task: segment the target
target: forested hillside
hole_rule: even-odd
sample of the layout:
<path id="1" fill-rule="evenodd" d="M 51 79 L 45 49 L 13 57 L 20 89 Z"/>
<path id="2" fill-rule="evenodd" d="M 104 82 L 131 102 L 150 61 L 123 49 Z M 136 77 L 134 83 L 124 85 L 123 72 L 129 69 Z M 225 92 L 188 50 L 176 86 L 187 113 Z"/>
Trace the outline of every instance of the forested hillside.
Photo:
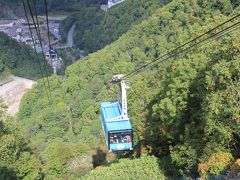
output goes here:
<path id="1" fill-rule="evenodd" d="M 22 10 L 19 8 L 18 8 L 20 4 L 20 1 L 18 0 L 0 0 L 0 18 L 9 17 L 15 17 L 17 15 L 23 15 L 23 10 Z"/>
<path id="2" fill-rule="evenodd" d="M 38 158 L 33 153 L 31 148 L 27 144 L 19 130 L 14 123 L 12 119 L 6 117 L 6 108 L 3 102 L 0 98 L 0 179 L 8 180 L 17 179 L 40 179 L 41 177 L 40 162 Z"/>
<path id="3" fill-rule="evenodd" d="M 55 0 L 48 0 L 47 3 L 50 13 L 59 12 L 68 12 L 72 13 L 74 11 L 79 11 L 83 6 L 86 7 L 93 5 L 97 5 L 101 2 L 106 0 L 61 0 L 63 1 Z M 0 18 L 2 17 L 13 18 L 16 16 L 24 16 L 24 12 L 22 7 L 22 3 L 21 0 L 0 0 Z M 36 1 L 36 6 L 39 13 L 45 13 L 44 1 Z"/>
<path id="4" fill-rule="evenodd" d="M 50 80 L 53 102 L 49 105 L 43 88 L 40 83 L 24 97 L 17 119 L 26 136 L 30 141 L 42 163 L 42 171 L 47 179 L 60 178 L 79 177 L 87 173 L 95 167 L 113 161 L 109 156 L 104 159 L 98 158 L 107 156 L 103 146 L 104 140 L 100 124 L 99 111 L 99 105 L 102 100 L 116 99 L 118 94 L 118 86 L 106 83 L 110 80 L 113 74 L 121 73 L 126 74 L 198 35 L 214 27 L 240 12 L 239 1 L 232 1 L 228 0 L 220 1 L 213 0 L 209 1 L 202 0 L 182 1 L 175 0 L 161 8 L 157 9 L 153 15 L 121 36 L 118 40 L 101 50 L 86 57 L 84 61 L 78 62 L 68 67 L 64 77 L 51 76 Z M 240 101 L 239 93 L 240 85 L 239 81 L 240 75 L 240 35 L 239 30 L 234 32 L 183 55 L 177 56 L 166 62 L 144 71 L 131 78 L 131 88 L 128 93 L 129 109 L 129 114 L 134 130 L 134 137 L 135 148 L 133 156 L 154 155 L 158 158 L 157 162 L 167 177 L 200 177 L 204 178 L 224 174 L 229 170 L 236 172 L 240 170 L 239 161 L 240 136 L 239 121 L 240 111 L 239 107 Z M 102 177 L 101 170 L 92 174 L 93 178 Z M 117 167 L 122 167 L 120 163 Z"/>
<path id="5" fill-rule="evenodd" d="M 74 38 L 74 43 L 76 47 L 82 49 L 87 54 L 93 52 L 102 48 L 116 40 L 123 34 L 129 30 L 132 26 L 137 24 L 148 17 L 155 12 L 156 9 L 168 3 L 171 0 L 147 0 L 149 1 L 141 0 L 128 0 L 123 3 L 111 8 L 106 12 L 100 10 L 99 6 L 92 6 L 88 8 L 83 6 L 80 11 L 70 16 L 62 22 L 61 32 L 64 39 L 66 40 L 67 33 L 72 25 L 76 23 L 75 33 Z"/>
<path id="6" fill-rule="evenodd" d="M 41 73 L 34 50 L 28 46 L 22 43 L 19 43 L 6 35 L 4 33 L 0 32 L 0 77 L 1 79 L 10 74 L 14 74 L 14 75 L 27 78 L 36 80 L 37 79 L 41 77 Z M 51 66 L 45 65 L 47 66 L 43 69 L 49 74 L 51 72 L 50 67 Z M 41 63 L 42 69 L 44 66 L 44 62 L 43 58 L 39 54 L 39 56 Z"/>

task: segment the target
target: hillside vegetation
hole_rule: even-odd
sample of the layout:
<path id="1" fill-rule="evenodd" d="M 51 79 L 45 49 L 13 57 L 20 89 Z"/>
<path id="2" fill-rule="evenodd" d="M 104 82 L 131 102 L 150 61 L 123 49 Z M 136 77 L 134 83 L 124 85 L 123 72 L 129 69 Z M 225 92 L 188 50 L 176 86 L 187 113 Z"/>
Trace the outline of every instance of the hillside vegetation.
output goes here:
<path id="1" fill-rule="evenodd" d="M 13 74 L 17 76 L 24 77 L 29 79 L 33 79 L 35 80 L 41 77 L 41 73 L 40 70 L 35 53 L 34 53 L 33 49 L 26 45 L 22 43 L 19 43 L 6 35 L 4 33 L 0 32 L 0 79 L 4 78 L 5 77 L 9 74 Z M 47 66 L 43 69 L 49 74 L 50 70 L 50 66 L 46 65 Z M 44 66 L 43 58 L 39 55 L 39 60 L 40 58 L 42 69 Z"/>
<path id="2" fill-rule="evenodd" d="M 165 178 L 162 171 L 159 169 L 158 162 L 157 158 L 150 156 L 146 156 L 148 157 L 143 157 L 139 159 L 135 159 L 131 160 L 127 159 L 123 159 L 119 160 L 119 162 L 111 164 L 109 167 L 100 167 L 96 170 L 91 172 L 87 175 L 82 177 L 83 180 L 104 179 L 108 180 L 115 179 L 122 179 L 120 178 L 129 179 L 139 179 L 164 180 Z"/>
<path id="3" fill-rule="evenodd" d="M 61 33 L 65 41 L 68 31 L 73 24 L 76 23 L 74 38 L 74 44 L 78 49 L 84 50 L 85 54 L 91 53 L 96 51 L 102 48 L 116 40 L 123 34 L 129 30 L 132 26 L 137 24 L 151 15 L 160 7 L 169 2 L 169 0 L 147 0 L 149 1 L 141 0 L 127 0 L 123 3 L 118 5 L 111 8 L 106 12 L 100 10 L 99 6 L 82 7 L 80 11 L 70 16 L 62 22 Z"/>
<path id="4" fill-rule="evenodd" d="M 28 146 L 18 128 L 14 124 L 12 119 L 6 117 L 6 107 L 0 98 L 0 179 L 8 180 L 17 179 L 40 179 L 41 177 L 40 162 L 38 158 L 32 153 L 32 149 Z"/>
<path id="5" fill-rule="evenodd" d="M 83 6 L 86 7 L 98 4 L 106 0 L 61 0 L 63 1 L 55 0 L 48 0 L 47 3 L 49 12 L 54 14 L 54 13 L 58 14 L 65 13 L 71 13 L 75 11 L 79 11 Z M 14 18 L 15 16 L 19 16 L 23 17 L 24 15 L 24 11 L 23 9 L 21 0 L 0 0 L 0 18 Z M 45 10 L 44 1 L 35 1 L 36 2 L 36 6 L 38 13 L 45 14 Z M 29 1 L 31 3 L 34 1 Z"/>
<path id="6" fill-rule="evenodd" d="M 236 31 L 190 52 L 173 58 L 172 60 L 155 66 L 131 78 L 131 88 L 128 93 L 129 109 L 129 115 L 134 128 L 135 146 L 134 156 L 140 156 L 144 154 L 156 155 L 161 168 L 168 177 L 200 177 L 204 178 L 221 174 L 225 174 L 228 169 L 238 169 L 240 141 L 239 133 L 240 97 L 239 98 L 240 80 L 240 56 L 240 32 Z M 50 80 L 52 90 L 53 102 L 49 105 L 41 84 L 32 89 L 23 99 L 17 119 L 27 138 L 31 140 L 33 146 L 42 162 L 43 172 L 46 178 L 57 178 L 80 177 L 94 168 L 92 158 L 100 146 L 101 148 L 100 158 L 104 151 L 101 144 L 105 143 L 100 124 L 99 111 L 99 103 L 103 100 L 117 99 L 118 86 L 107 83 L 113 74 L 121 73 L 126 74 L 187 41 L 225 21 L 239 12 L 239 2 L 227 0 L 221 1 L 212 0 L 208 1 L 203 0 L 181 1 L 175 0 L 162 8 L 159 8 L 152 16 L 134 27 L 115 42 L 101 50 L 86 57 L 84 61 L 78 62 L 68 67 L 64 77 L 52 76 Z M 97 158 L 97 164 L 101 165 L 111 160 Z"/>

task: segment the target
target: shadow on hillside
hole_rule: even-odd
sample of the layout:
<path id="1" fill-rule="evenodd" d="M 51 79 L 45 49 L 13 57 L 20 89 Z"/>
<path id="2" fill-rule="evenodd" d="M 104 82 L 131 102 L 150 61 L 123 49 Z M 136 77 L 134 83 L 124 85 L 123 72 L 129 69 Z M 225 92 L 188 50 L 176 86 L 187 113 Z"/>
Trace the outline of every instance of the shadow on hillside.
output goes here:
<path id="1" fill-rule="evenodd" d="M 97 168 L 95 167 L 100 166 L 106 163 L 107 162 L 106 155 L 107 155 L 104 151 L 99 148 L 98 148 L 96 152 L 97 153 L 92 156 L 93 162 L 93 168 Z"/>
<path id="2" fill-rule="evenodd" d="M 13 180 L 18 179 L 15 171 L 12 169 L 2 166 L 0 166 L 0 179 L 7 180 Z"/>
<path id="3" fill-rule="evenodd" d="M 0 120 L 0 131 L 2 134 L 3 128 L 3 121 Z"/>
<path id="4" fill-rule="evenodd" d="M 161 100 L 165 98 L 164 91 L 156 95 L 145 108 L 148 113 L 146 119 L 144 137 L 146 146 L 150 147 L 150 153 L 158 158 L 159 169 L 164 171 L 164 173 L 168 178 L 173 179 L 182 179 L 182 176 L 180 174 L 179 167 L 172 161 L 170 150 L 171 148 L 184 142 L 185 131 L 187 127 L 191 124 L 192 131 L 196 129 L 198 130 L 198 133 L 193 133 L 192 138 L 196 140 L 197 142 L 201 142 L 201 133 L 204 131 L 201 131 L 204 123 L 199 119 L 201 111 L 201 105 L 206 97 L 206 95 L 202 86 L 204 79 L 204 74 L 202 69 L 195 78 L 191 80 L 188 88 L 189 92 L 188 97 L 185 99 L 186 103 L 186 107 L 178 112 L 178 116 L 174 119 L 170 119 L 169 122 L 165 122 L 160 119 L 161 117 L 158 111 L 154 112 L 155 106 L 160 104 Z M 192 145 L 193 148 L 198 150 L 196 155 L 200 156 L 201 155 L 204 144 L 197 143 Z M 191 167 L 191 171 L 187 176 L 194 178 L 198 175 L 197 170 L 197 166 L 196 164 Z M 166 88 L 165 92 L 166 94 L 168 90 Z M 181 97 L 181 94 L 178 95 Z M 181 117 L 181 121 L 179 120 Z"/>

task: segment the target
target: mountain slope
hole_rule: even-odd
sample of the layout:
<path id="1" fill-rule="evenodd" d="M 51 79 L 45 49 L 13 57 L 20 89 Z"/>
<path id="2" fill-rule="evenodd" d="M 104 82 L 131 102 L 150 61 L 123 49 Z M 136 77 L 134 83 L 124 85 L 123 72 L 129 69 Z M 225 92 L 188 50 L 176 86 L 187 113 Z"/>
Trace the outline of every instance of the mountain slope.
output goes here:
<path id="1" fill-rule="evenodd" d="M 41 77 L 41 74 L 39 66 L 37 62 L 37 59 L 33 50 L 33 49 L 26 45 L 22 43 L 19 43 L 6 35 L 4 33 L 0 32 L 0 78 L 4 78 L 8 73 L 12 74 L 30 79 L 34 79 L 35 80 Z M 41 59 L 41 63 L 42 69 L 44 66 L 42 65 L 44 65 L 42 57 L 39 55 L 40 61 Z M 49 72 L 50 70 L 49 65 L 47 65 L 44 69 Z"/>
<path id="2" fill-rule="evenodd" d="M 129 109 L 129 115 L 134 128 L 135 154 L 139 156 L 143 153 L 153 154 L 163 161 L 163 168 L 168 175 L 175 176 L 188 176 L 192 177 L 200 175 L 204 177 L 211 175 L 223 174 L 235 159 L 239 158 L 239 128 L 233 125 L 238 123 L 240 113 L 238 108 L 239 98 L 234 98 L 237 94 L 239 87 L 239 38 L 239 30 L 202 47 L 185 54 L 175 57 L 171 60 L 149 69 L 131 78 L 131 88 L 128 93 Z M 239 11 L 239 3 L 226 0 L 220 3 L 214 0 L 210 2 L 200 1 L 180 1 L 176 0 L 159 9 L 152 16 L 123 35 L 115 42 L 101 50 L 86 57 L 84 61 L 78 62 L 68 67 L 64 78 L 53 76 L 51 79 L 53 99 L 51 106 L 47 104 L 46 98 L 40 85 L 29 93 L 23 100 L 18 118 L 18 121 L 25 130 L 40 156 L 45 157 L 43 150 L 49 149 L 54 141 L 60 145 L 53 147 L 56 151 L 61 152 L 62 144 L 73 151 L 65 151 L 65 157 L 57 169 L 46 157 L 43 165 L 44 171 L 48 176 L 65 177 L 74 172 L 67 165 L 75 159 L 82 158 L 84 153 L 88 158 L 93 155 L 86 150 L 82 151 L 77 146 L 84 146 L 94 151 L 104 142 L 99 119 L 99 103 L 103 100 L 117 99 L 118 86 L 107 83 L 113 74 L 121 73 L 126 74 L 198 35 L 212 28 L 233 16 Z M 218 157 L 226 159 L 223 163 L 213 162 L 211 166 L 207 166 L 213 157 Z M 50 163 L 51 170 L 47 171 Z"/>
<path id="3" fill-rule="evenodd" d="M 161 7 L 169 2 L 169 0 L 151 0 L 147 1 L 143 0 L 128 0 L 110 9 L 106 12 L 101 11 L 98 6 L 94 7 L 83 7 L 79 12 L 74 14 L 70 16 L 62 22 L 61 30 L 63 37 L 66 37 L 68 31 L 74 22 L 76 24 L 74 42 L 77 48 L 84 50 L 86 54 L 93 52 L 100 49 L 116 40 L 123 34 L 129 30 L 132 26 L 137 24 L 150 16 L 154 13 L 156 9 Z"/>

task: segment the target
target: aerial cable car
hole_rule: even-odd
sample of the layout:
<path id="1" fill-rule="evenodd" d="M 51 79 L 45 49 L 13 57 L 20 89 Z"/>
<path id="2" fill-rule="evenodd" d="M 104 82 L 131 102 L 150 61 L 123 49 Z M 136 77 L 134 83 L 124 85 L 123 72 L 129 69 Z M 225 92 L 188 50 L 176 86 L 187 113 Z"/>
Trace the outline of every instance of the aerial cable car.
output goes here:
<path id="1" fill-rule="evenodd" d="M 127 106 L 127 99 L 126 90 L 130 88 L 128 81 L 124 79 L 124 75 L 120 74 L 112 76 L 112 82 L 115 83 L 120 83 L 121 95 L 118 101 L 111 101 L 101 102 L 100 105 L 101 119 L 102 127 L 104 131 L 106 142 L 107 145 L 110 152 L 115 151 L 124 151 L 133 150 L 133 130 L 130 121 L 128 117 Z"/>

